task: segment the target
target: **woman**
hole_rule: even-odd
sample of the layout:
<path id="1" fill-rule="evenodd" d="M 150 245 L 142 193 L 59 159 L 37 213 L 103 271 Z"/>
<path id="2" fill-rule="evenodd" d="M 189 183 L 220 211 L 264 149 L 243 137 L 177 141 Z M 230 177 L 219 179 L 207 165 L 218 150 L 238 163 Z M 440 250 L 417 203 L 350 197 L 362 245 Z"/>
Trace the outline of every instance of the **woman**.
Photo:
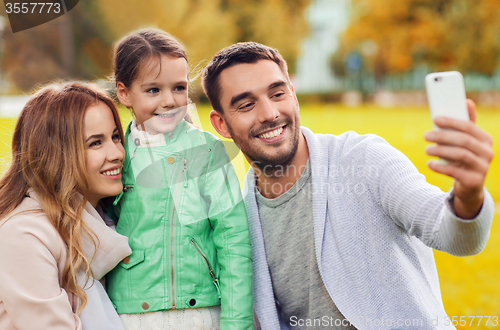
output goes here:
<path id="1" fill-rule="evenodd" d="M 21 113 L 14 131 L 12 146 L 12 164 L 0 183 L 0 330 L 41 329 L 61 330 L 65 329 L 121 329 L 121 324 L 99 280 L 120 261 L 131 253 L 126 237 L 120 235 L 108 227 L 101 216 L 103 199 L 116 195 L 122 191 L 121 176 L 120 172 L 124 155 L 122 143 L 123 133 L 116 107 L 111 99 L 93 86 L 79 83 L 70 83 L 61 85 L 51 85 L 43 88 L 31 97 Z"/>

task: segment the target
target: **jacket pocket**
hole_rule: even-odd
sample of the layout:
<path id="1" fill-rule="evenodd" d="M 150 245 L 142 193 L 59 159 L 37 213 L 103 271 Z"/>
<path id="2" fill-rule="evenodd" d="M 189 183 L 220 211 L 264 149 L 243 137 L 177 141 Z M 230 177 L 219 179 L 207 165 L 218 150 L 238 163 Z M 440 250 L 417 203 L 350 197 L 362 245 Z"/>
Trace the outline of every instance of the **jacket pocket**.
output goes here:
<path id="1" fill-rule="evenodd" d="M 131 255 L 128 256 L 123 259 L 119 264 L 122 268 L 127 269 L 129 269 L 141 263 L 145 260 L 145 255 L 144 250 L 134 250 Z"/>
<path id="2" fill-rule="evenodd" d="M 195 248 L 205 264 L 207 268 L 209 274 L 215 287 L 216 287 L 219 298 L 221 297 L 219 281 L 214 272 L 207 257 L 206 256 L 200 248 L 196 242 L 194 238 L 191 238 L 191 242 Z"/>

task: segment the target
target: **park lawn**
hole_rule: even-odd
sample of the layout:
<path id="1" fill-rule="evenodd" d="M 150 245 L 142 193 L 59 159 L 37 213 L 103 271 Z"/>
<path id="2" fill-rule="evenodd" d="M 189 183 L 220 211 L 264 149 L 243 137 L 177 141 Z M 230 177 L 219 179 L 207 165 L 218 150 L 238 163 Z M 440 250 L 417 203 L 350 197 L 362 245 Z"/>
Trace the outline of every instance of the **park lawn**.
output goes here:
<path id="1" fill-rule="evenodd" d="M 493 316 L 500 317 L 500 285 L 499 281 L 500 265 L 500 226 L 500 161 L 498 157 L 493 160 L 486 182 L 486 186 L 492 195 L 497 205 L 497 210 L 488 244 L 484 251 L 477 256 L 465 257 L 456 257 L 436 251 L 435 256 L 439 274 L 444 305 L 449 316 L 464 316 L 467 326 L 457 328 L 464 329 L 486 329 L 495 328 L 492 319 L 486 327 L 486 318 L 477 325 L 479 319 L 475 318 L 472 325 L 470 316 Z M 426 163 L 430 158 L 423 152 L 427 143 L 423 137 L 424 132 L 432 128 L 428 110 L 424 108 L 385 108 L 366 106 L 352 108 L 328 104 L 303 105 L 300 112 L 301 124 L 318 133 L 340 134 L 345 131 L 352 130 L 362 134 L 372 133 L 383 137 L 392 145 L 404 153 L 426 177 L 427 181 L 446 191 L 452 187 L 453 181 L 445 176 L 434 173 L 427 168 Z M 10 160 L 10 142 L 15 119 L 0 119 L 0 172 L 4 173 Z M 494 141 L 500 141 L 500 112 L 493 109 L 478 109 L 478 124 L 493 135 Z M 198 116 L 195 120 L 202 128 L 217 135 L 208 120 L 209 107 L 205 106 L 197 106 Z M 233 163 L 241 182 L 248 165 L 240 155 Z M 129 110 L 121 109 L 124 127 L 131 118 Z M 500 155 L 500 149 L 497 142 L 494 146 L 496 155 Z"/>

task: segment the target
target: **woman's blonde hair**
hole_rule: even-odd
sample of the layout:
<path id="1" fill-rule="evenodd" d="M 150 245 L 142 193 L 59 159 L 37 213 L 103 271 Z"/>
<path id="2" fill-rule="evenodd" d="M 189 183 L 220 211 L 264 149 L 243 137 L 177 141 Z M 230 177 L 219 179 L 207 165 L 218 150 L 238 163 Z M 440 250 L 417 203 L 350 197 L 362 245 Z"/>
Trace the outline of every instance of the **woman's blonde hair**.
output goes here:
<path id="1" fill-rule="evenodd" d="M 40 200 L 42 210 L 67 246 L 69 251 L 67 261 L 63 271 L 62 287 L 68 292 L 74 294 L 80 298 L 79 312 L 85 306 L 87 299 L 85 291 L 77 284 L 77 273 L 82 268 L 89 279 L 92 275 L 90 261 L 85 256 L 82 243 L 82 234 L 86 233 L 91 237 L 95 236 L 82 220 L 82 212 L 87 201 L 89 186 L 87 175 L 85 157 L 85 137 L 84 126 L 86 110 L 90 107 L 102 102 L 110 108 L 123 142 L 123 132 L 118 112 L 112 99 L 94 85 L 74 82 L 68 83 L 52 84 L 42 88 L 31 97 L 23 109 L 16 123 L 12 143 L 12 161 L 9 169 L 0 181 L 0 219 L 4 218 L 16 208 L 27 195 L 29 189 L 35 192 Z"/>

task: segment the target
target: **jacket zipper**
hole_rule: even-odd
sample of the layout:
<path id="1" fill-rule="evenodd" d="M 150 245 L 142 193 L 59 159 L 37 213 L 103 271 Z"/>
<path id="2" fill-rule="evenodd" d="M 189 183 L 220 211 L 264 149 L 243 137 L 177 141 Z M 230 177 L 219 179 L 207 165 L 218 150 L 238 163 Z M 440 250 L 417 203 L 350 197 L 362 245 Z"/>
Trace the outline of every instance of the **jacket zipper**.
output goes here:
<path id="1" fill-rule="evenodd" d="M 175 204 L 174 204 L 172 212 L 171 225 L 171 247 L 170 245 L 171 251 L 171 275 L 172 281 L 171 279 L 172 291 L 172 309 L 174 310 L 176 309 L 175 302 L 175 296 L 174 275 L 174 242 L 173 244 L 174 238 L 174 226 L 175 208 Z"/>
<path id="2" fill-rule="evenodd" d="M 184 188 L 188 187 L 188 180 L 187 171 L 188 173 L 187 166 L 188 160 L 184 158 L 183 159 L 183 174 Z"/>
<path id="3" fill-rule="evenodd" d="M 217 290 L 217 291 L 220 298 L 220 289 L 218 281 L 212 269 L 207 257 L 205 255 L 198 246 L 194 238 L 191 238 L 191 242 L 200 255 L 204 261 L 208 269 L 210 275 Z"/>
<path id="4" fill-rule="evenodd" d="M 175 274 L 174 269 L 174 249 L 175 227 L 175 210 L 176 210 L 175 206 L 175 202 L 174 201 L 171 218 L 171 244 L 170 248 L 171 250 L 171 273 L 172 281 L 171 279 L 172 291 L 172 310 L 176 310 L 175 301 L 175 295 L 174 274 Z M 187 159 L 183 159 L 183 169 L 181 173 L 179 173 L 178 179 L 177 183 L 181 179 L 184 172 L 184 168 L 188 167 L 187 166 Z M 173 200 L 175 200 L 175 194 L 176 194 L 180 193 L 177 191 L 175 191 L 173 196 Z"/>

